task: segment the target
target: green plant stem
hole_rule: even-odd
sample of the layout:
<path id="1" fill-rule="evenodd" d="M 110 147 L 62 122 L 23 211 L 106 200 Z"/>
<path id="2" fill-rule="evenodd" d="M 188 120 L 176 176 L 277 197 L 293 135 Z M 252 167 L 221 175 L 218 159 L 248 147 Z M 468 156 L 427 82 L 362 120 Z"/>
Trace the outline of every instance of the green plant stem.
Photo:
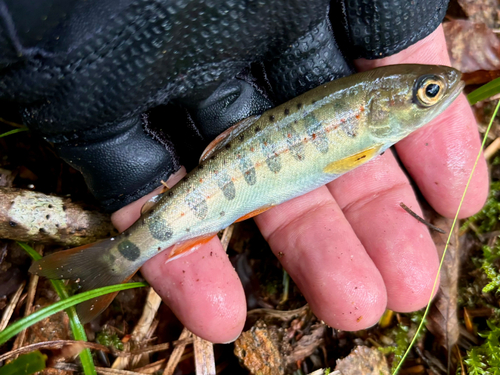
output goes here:
<path id="1" fill-rule="evenodd" d="M 409 346 L 395 370 L 394 369 L 393 375 L 397 374 L 409 352 L 413 346 L 424 324 L 426 318 L 430 309 L 431 303 L 439 281 L 440 274 L 451 237 L 453 235 L 453 231 L 458 221 L 458 217 L 475 170 L 478 163 L 481 157 L 486 141 L 494 120 L 500 108 L 500 99 L 497 103 L 495 110 L 490 121 L 482 142 L 480 149 L 467 182 L 454 218 L 451 226 L 445 247 L 440 262 L 437 274 L 433 286 L 430 297 L 421 322 Z"/>
<path id="2" fill-rule="evenodd" d="M 0 134 L 0 138 L 11 135 L 21 132 L 27 131 L 30 130 L 26 127 L 21 128 L 15 129 L 8 131 L 2 134 Z"/>

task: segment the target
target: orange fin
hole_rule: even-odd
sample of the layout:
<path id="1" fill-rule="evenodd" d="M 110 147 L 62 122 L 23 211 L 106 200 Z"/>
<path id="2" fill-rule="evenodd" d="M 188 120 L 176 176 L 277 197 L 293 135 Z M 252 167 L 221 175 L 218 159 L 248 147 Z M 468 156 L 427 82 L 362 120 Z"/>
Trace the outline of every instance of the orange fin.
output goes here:
<path id="1" fill-rule="evenodd" d="M 241 217 L 234 222 L 240 222 L 249 219 L 262 213 L 268 210 L 274 206 L 271 206 L 273 205 L 269 206 L 262 207 L 247 214 Z"/>
<path id="2" fill-rule="evenodd" d="M 377 155 L 379 151 L 382 146 L 380 144 L 379 146 L 371 147 L 364 150 L 355 154 L 328 164 L 323 170 L 325 173 L 334 174 L 342 174 L 347 172 L 365 163 L 370 160 Z"/>
<path id="3" fill-rule="evenodd" d="M 220 134 L 209 144 L 203 152 L 201 156 L 199 161 L 202 162 L 221 149 L 235 138 L 242 132 L 254 123 L 260 116 L 254 115 L 256 116 L 251 116 L 237 123 Z"/>
<path id="4" fill-rule="evenodd" d="M 113 262 L 113 249 L 118 241 L 113 238 L 67 250 L 54 253 L 45 257 L 33 263 L 29 270 L 31 273 L 51 279 L 72 279 L 79 285 L 81 291 L 86 291 L 106 286 L 123 283 L 129 280 L 139 268 L 140 264 L 131 262 Z M 81 303 L 77 307 L 77 312 L 83 323 L 88 322 L 100 314 L 112 301 L 116 294 L 106 295 Z"/>
<path id="5" fill-rule="evenodd" d="M 205 235 L 196 237 L 179 243 L 174 246 L 168 258 L 167 262 L 169 262 L 180 257 L 188 254 L 196 250 L 203 245 L 207 243 L 214 237 L 215 237 L 217 233 L 210 233 Z"/>

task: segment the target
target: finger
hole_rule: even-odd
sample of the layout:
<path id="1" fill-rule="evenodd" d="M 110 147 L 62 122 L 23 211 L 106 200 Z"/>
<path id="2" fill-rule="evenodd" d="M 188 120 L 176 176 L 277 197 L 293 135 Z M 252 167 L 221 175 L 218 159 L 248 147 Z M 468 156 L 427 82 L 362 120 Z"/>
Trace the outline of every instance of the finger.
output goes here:
<path id="1" fill-rule="evenodd" d="M 425 225 L 421 224 L 400 207 L 401 201 L 418 214 L 422 215 L 413 190 L 391 152 L 387 152 L 381 156 L 329 184 L 328 188 L 337 201 L 361 242 L 380 272 L 386 285 L 388 306 L 392 310 L 404 312 L 417 310 L 428 303 L 439 263 L 434 244 Z"/>
<path id="2" fill-rule="evenodd" d="M 282 204 L 256 217 L 257 224 L 274 252 L 306 298 L 315 314 L 330 325 L 343 330 L 358 330 L 374 325 L 386 307 L 386 292 L 382 278 L 326 187 L 322 187 L 312 192 Z"/>
<path id="3" fill-rule="evenodd" d="M 234 341 L 240 334 L 244 324 L 246 315 L 246 303 L 243 288 L 217 237 L 196 251 L 173 262 L 166 263 L 170 252 L 166 250 L 147 261 L 140 270 L 142 274 L 163 300 L 172 310 L 183 324 L 194 333 L 203 338 L 212 342 L 227 342 Z M 139 218 L 141 208 L 151 197 L 160 193 L 164 186 L 161 186 L 148 195 L 112 214 L 112 222 L 119 231 L 125 230 Z M 184 168 L 167 180 L 167 185 L 173 187 L 186 173 Z"/>
<path id="4" fill-rule="evenodd" d="M 165 251 L 146 262 L 141 269 L 142 274 L 163 300 L 186 327 L 195 334 L 209 341 L 216 343 L 224 343 L 234 341 L 242 331 L 246 316 L 246 305 L 244 293 L 241 283 L 219 240 L 215 238 L 196 251 L 172 262 L 167 262 L 169 252 Z"/>
<path id="5" fill-rule="evenodd" d="M 480 142 L 474 117 L 465 97 L 461 95 L 441 116 L 432 121 L 430 125 L 419 130 L 397 144 L 396 148 L 400 157 L 406 168 L 421 190 L 428 202 L 441 214 L 448 217 L 453 217 L 456 212 L 474 163 L 480 148 Z M 436 31 L 423 40 L 396 55 L 375 61 L 357 60 L 357 66 L 361 71 L 382 65 L 406 63 L 418 63 L 450 65 L 442 27 L 439 27 Z M 488 177 L 485 159 L 481 158 L 472 179 L 467 196 L 460 213 L 460 217 L 467 217 L 481 209 L 487 197 L 488 189 Z"/>

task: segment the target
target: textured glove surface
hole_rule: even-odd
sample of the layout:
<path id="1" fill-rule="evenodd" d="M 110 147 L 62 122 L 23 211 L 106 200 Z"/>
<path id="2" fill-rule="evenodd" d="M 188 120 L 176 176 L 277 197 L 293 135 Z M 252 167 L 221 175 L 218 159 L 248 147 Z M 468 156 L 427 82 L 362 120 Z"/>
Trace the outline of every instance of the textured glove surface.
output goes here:
<path id="1" fill-rule="evenodd" d="M 329 3 L 324 0 L 299 1 L 189 0 L 9 0 L 0 3 L 0 98 L 18 103 L 26 125 L 54 144 L 61 157 L 83 173 L 90 189 L 108 210 L 115 210 L 147 193 L 180 167 L 179 150 L 186 149 L 190 152 L 183 164 L 192 164 L 201 148 L 223 130 L 241 119 L 263 111 L 323 83 L 353 73 L 344 56 L 373 58 L 395 53 L 429 34 L 439 25 L 446 9 L 446 0 L 382 1 L 351 0 L 334 2 L 329 14 Z M 167 103 L 186 108 L 187 112 L 177 109 L 178 116 L 152 114 L 147 111 Z M 335 38 L 330 25 L 329 15 L 334 24 Z M 341 54 L 337 41 L 345 48 Z"/>

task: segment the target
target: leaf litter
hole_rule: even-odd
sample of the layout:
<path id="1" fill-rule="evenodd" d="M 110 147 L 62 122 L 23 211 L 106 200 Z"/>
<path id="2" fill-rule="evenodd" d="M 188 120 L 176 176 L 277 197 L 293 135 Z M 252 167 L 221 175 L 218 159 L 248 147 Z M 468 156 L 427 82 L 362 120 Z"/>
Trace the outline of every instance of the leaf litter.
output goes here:
<path id="1" fill-rule="evenodd" d="M 8 356 L 0 362 L 0 366 L 25 350 L 41 348 L 51 369 L 42 373 L 74 374 L 82 369 L 74 357 L 83 346 L 92 348 L 98 372 L 112 374 L 202 374 L 215 372 L 219 374 L 387 374 L 397 363 L 422 317 L 422 313 L 402 314 L 387 311 L 383 325 L 359 332 L 345 332 L 329 328 L 312 314 L 298 288 L 284 273 L 252 221 L 239 223 L 223 235 L 229 256 L 243 282 L 249 310 L 245 331 L 234 344 L 213 346 L 196 337 L 183 326 L 151 290 L 130 290 L 123 292 L 103 315 L 85 327 L 91 343 L 79 345 L 69 342 L 67 317 L 62 313 L 28 329 L 22 338 L 10 341 L 0 347 L 0 353 Z M 441 277 L 441 285 L 426 322 L 427 329 L 422 331 L 400 373 L 427 374 L 463 373 L 490 374 L 500 371 L 499 355 L 500 325 L 498 291 L 500 284 L 500 156 L 494 142 L 500 134 L 500 121 L 496 120 L 489 141 L 493 145 L 488 155 L 492 181 L 491 196 L 482 212 L 463 222 L 459 232 L 454 232 Z M 50 148 L 27 132 L 0 139 L 0 148 L 4 157 L 0 161 L 0 185 L 5 188 L 23 189 L 19 193 L 41 193 L 51 197 L 85 203 L 85 208 L 104 222 L 109 219 L 96 208 L 95 202 L 86 190 L 81 176 L 58 159 Z M 453 3 L 444 27 L 453 66 L 465 72 L 469 90 L 500 75 L 499 6 L 495 0 L 461 0 Z M 0 240 L 0 274 L 8 277 L 0 277 L 0 312 L 4 317 L 0 324 L 9 324 L 30 311 L 57 299 L 49 283 L 42 280 L 35 284 L 28 274 L 29 260 L 12 240 Z M 480 132 L 491 115 L 493 103 L 487 101 L 474 105 Z M 1 133 L 12 130 L 11 124 L 21 121 L 0 103 Z M 451 222 L 426 208 L 425 219 L 448 232 Z M 59 249 L 62 243 L 44 236 L 45 252 Z M 438 250 L 443 248 L 446 238 L 442 234 L 432 233 Z M 41 241 L 39 235 L 24 240 Z M 139 274 L 133 281 L 142 280 Z"/>

